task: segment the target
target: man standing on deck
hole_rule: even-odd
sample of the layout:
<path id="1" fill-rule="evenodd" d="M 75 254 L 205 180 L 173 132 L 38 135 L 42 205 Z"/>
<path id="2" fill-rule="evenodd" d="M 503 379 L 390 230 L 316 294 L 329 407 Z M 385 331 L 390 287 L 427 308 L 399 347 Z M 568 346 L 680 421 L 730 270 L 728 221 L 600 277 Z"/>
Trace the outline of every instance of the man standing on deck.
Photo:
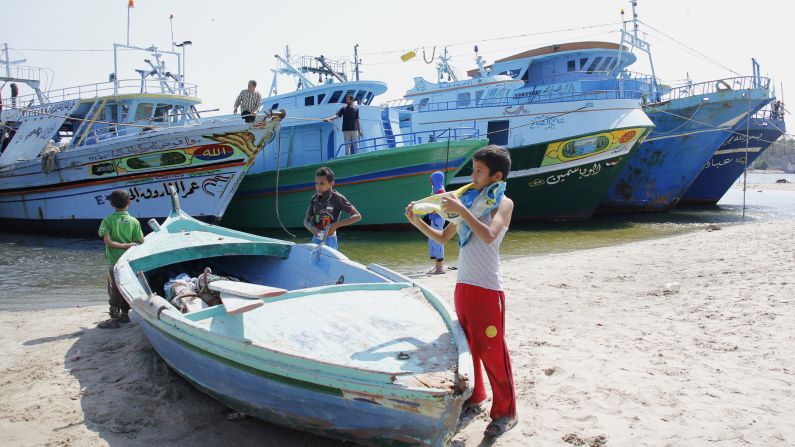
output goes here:
<path id="1" fill-rule="evenodd" d="M 240 108 L 242 117 L 246 123 L 250 123 L 255 120 L 257 111 L 259 109 L 261 102 L 261 95 L 256 90 L 257 82 L 251 79 L 248 83 L 248 88 L 241 91 L 235 102 L 233 114 L 237 114 L 238 108 Z"/>
<path id="2" fill-rule="evenodd" d="M 346 95 L 345 99 L 346 105 L 343 107 L 334 115 L 324 120 L 328 122 L 334 119 L 340 117 L 342 118 L 342 130 L 344 138 L 346 155 L 355 154 L 357 150 L 357 142 L 362 135 L 359 117 L 359 111 L 354 102 L 354 97 L 351 95 Z"/>

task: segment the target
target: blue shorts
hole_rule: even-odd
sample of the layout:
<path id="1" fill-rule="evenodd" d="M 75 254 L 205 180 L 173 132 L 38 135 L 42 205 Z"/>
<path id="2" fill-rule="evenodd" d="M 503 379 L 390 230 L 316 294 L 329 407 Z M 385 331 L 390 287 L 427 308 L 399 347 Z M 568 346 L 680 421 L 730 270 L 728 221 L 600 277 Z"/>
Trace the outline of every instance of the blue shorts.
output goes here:
<path id="1" fill-rule="evenodd" d="M 327 237 L 325 241 L 325 245 L 326 245 L 337 250 L 338 250 L 338 241 L 336 233 L 335 235 Z M 318 237 L 313 237 L 311 241 L 312 243 L 319 244 L 321 243 L 321 239 L 317 238 Z"/>

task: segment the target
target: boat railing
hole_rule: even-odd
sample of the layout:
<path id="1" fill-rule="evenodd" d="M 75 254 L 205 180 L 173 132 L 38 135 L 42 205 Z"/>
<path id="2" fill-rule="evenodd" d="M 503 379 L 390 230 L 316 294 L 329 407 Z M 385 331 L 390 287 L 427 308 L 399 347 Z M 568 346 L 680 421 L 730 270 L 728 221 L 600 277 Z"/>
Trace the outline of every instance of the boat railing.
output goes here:
<path id="1" fill-rule="evenodd" d="M 447 128 L 397 134 L 359 140 L 354 143 L 356 146 L 355 153 L 368 152 L 399 147 L 413 146 L 426 143 L 456 141 L 475 139 L 479 137 L 479 130 L 472 127 L 460 127 L 456 128 Z M 345 154 L 345 147 L 351 143 L 342 143 L 338 148 L 335 154 L 335 158 L 341 154 Z"/>
<path id="2" fill-rule="evenodd" d="M 671 100 L 732 90 L 761 89 L 769 89 L 770 79 L 765 77 L 743 76 L 716 80 L 691 84 L 689 83 L 681 86 L 668 88 L 660 90 L 660 101 L 667 101 Z"/>
<path id="3" fill-rule="evenodd" d="M 584 70 L 580 70 L 538 78 L 531 78 L 526 81 L 527 85 L 543 86 L 553 84 L 559 84 L 569 82 L 588 80 L 588 81 L 599 80 L 612 79 L 615 77 L 612 71 L 608 70 L 594 70 L 590 71 Z"/>
<path id="4" fill-rule="evenodd" d="M 510 97 L 492 98 L 482 98 L 478 100 L 456 100 L 430 103 L 414 102 L 404 105 L 390 106 L 399 110 L 415 111 L 420 113 L 496 107 L 519 107 L 525 105 L 555 102 L 564 102 L 598 100 L 619 99 L 631 99 L 642 100 L 642 92 L 627 90 L 623 91 L 615 90 L 595 90 L 586 92 L 573 92 L 561 93 L 557 92 L 547 93 L 536 91 L 521 92 Z M 515 110 L 506 110 L 507 115 L 520 113 L 519 108 Z"/>
<path id="5" fill-rule="evenodd" d="M 179 82 L 172 80 L 155 80 L 126 79 L 115 82 L 111 81 L 56 89 L 43 92 L 43 96 L 48 103 L 77 99 L 93 98 L 118 94 L 140 94 L 144 93 L 183 96 L 196 96 L 198 87 L 194 84 Z M 36 93 L 12 98 L 3 98 L 3 108 L 29 107 L 41 104 Z"/>
<path id="6" fill-rule="evenodd" d="M 762 120 L 766 120 L 779 121 L 783 123 L 784 119 L 784 109 L 783 104 L 779 103 L 777 106 L 775 102 L 766 106 L 751 116 L 753 119 Z"/>

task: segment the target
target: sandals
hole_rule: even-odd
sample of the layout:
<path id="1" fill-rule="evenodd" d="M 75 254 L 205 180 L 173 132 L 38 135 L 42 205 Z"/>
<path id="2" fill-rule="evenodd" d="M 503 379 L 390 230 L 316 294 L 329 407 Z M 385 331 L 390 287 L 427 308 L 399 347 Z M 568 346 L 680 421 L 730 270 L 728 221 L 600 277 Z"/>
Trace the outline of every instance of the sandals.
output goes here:
<path id="1" fill-rule="evenodd" d="M 481 403 L 469 403 L 467 402 L 463 405 L 460 418 L 475 417 L 483 413 L 484 409 L 482 408 Z"/>
<path id="2" fill-rule="evenodd" d="M 494 437 L 499 436 L 510 430 L 517 425 L 518 421 L 518 417 L 515 416 L 511 417 L 507 416 L 503 416 L 491 421 L 486 428 L 484 432 L 484 436 L 489 437 Z"/>

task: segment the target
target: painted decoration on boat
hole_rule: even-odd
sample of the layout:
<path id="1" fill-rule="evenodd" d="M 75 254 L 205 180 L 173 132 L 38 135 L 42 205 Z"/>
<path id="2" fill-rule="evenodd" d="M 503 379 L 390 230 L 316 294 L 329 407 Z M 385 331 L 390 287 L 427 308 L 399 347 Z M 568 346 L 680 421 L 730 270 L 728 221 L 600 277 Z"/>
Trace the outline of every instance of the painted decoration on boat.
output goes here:
<path id="1" fill-rule="evenodd" d="M 623 129 L 556 142 L 550 144 L 547 149 L 543 160 L 541 166 L 548 166 L 571 161 L 609 151 L 621 148 L 628 144 L 633 144 L 636 139 L 643 133 L 643 129 L 638 128 L 636 129 Z"/>
<path id="2" fill-rule="evenodd" d="M 215 161 L 225 159 L 231 157 L 234 153 L 234 149 L 227 145 L 215 144 L 211 144 L 187 149 L 186 152 L 190 153 L 199 160 L 206 161 Z"/>

